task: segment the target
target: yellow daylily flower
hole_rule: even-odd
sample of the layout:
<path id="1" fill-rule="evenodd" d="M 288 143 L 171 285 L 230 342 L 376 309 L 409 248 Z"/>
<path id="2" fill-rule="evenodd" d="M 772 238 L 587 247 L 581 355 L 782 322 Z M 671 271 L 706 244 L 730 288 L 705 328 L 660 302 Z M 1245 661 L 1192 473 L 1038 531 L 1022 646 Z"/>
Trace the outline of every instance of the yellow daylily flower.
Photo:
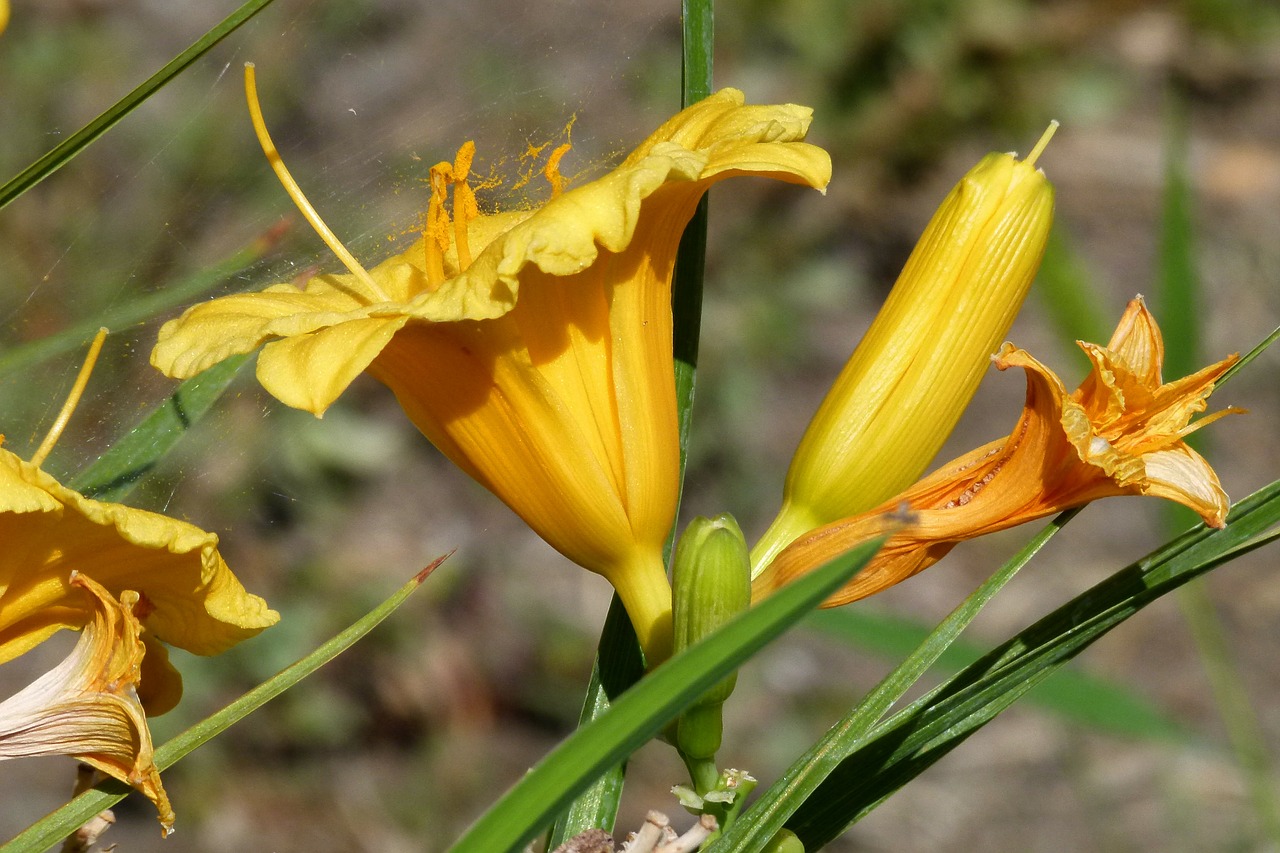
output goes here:
<path id="1" fill-rule="evenodd" d="M 829 181 L 830 163 L 825 151 L 803 142 L 812 111 L 799 105 L 746 106 L 741 91 L 724 90 L 674 116 L 645 141 L 616 169 L 591 183 L 565 190 L 557 165 L 567 148 L 557 149 L 546 169 L 553 197 L 540 207 L 482 216 L 468 181 L 475 146 L 464 145 L 454 162 L 433 166 L 425 234 L 407 250 L 366 272 L 323 226 L 279 163 L 257 109 L 249 73 L 250 102 L 263 146 L 292 195 L 350 272 L 313 278 L 302 288 L 280 283 L 260 293 L 232 296 L 195 306 L 162 328 L 151 362 L 168 376 L 187 378 L 233 354 L 262 348 L 256 372 L 264 388 L 286 404 L 320 415 L 363 370 L 390 387 L 413 423 L 452 461 L 505 502 L 550 544 L 574 562 L 607 578 L 617 588 L 650 660 L 663 659 L 670 649 L 670 590 L 660 555 L 678 503 L 678 444 L 673 374 L 670 284 L 678 241 L 701 196 L 714 182 L 737 175 L 754 174 L 821 188 Z M 452 220 L 444 203 L 452 187 Z"/>
<path id="2" fill-rule="evenodd" d="M 1175 382 L 1162 382 L 1163 340 L 1154 319 L 1139 296 L 1130 302 L 1108 346 L 1079 342 L 1092 364 L 1091 374 L 1070 394 L 1057 376 L 1026 352 L 1007 343 L 993 360 L 998 369 L 1022 367 L 1028 379 L 1024 411 L 1010 436 L 985 445 L 949 463 L 875 509 L 816 529 L 782 551 L 755 583 L 752 593 L 757 599 L 862 542 L 899 528 L 871 563 L 827 603 L 827 607 L 863 598 L 908 578 L 940 560 L 958 542 L 1072 508 L 1103 497 L 1144 494 L 1170 499 L 1193 509 L 1209 526 L 1223 527 L 1230 504 L 1214 470 L 1183 440 L 1189 433 L 1237 409 L 1229 408 L 1189 425 L 1193 415 L 1204 410 L 1215 383 L 1239 358 L 1236 354 Z M 909 520 L 904 529 L 902 509 Z"/>
<path id="3" fill-rule="evenodd" d="M 1035 163 L 1056 127 L 1054 123 L 1023 162 L 1011 154 L 988 154 L 954 187 L 933 216 L 883 306 L 811 421 L 791 462 L 780 512 L 752 552 L 753 575 L 758 575 L 780 551 L 805 532 L 871 508 L 916 480 L 937 453 L 973 396 L 989 360 L 1008 331 L 1038 270 L 1053 218 L 1053 189 Z"/>
<path id="4" fill-rule="evenodd" d="M 43 470 L 0 447 L 0 583 L 0 664 L 13 659 L 62 629 L 80 629 L 94 619 L 95 607 L 70 581 L 74 571 L 91 578 L 118 598 L 127 590 L 137 591 L 141 599 L 135 610 L 151 636 L 200 655 L 216 654 L 274 624 L 279 618 L 259 597 L 247 593 L 219 555 L 216 535 L 166 516 L 120 505 L 92 500 L 61 484 Z M 145 698 L 151 714 L 169 710 L 181 694 L 180 676 L 157 654 L 148 669 Z"/>
<path id="5" fill-rule="evenodd" d="M 3 33 L 7 26 L 10 15 L 9 0 L 0 0 L 0 33 Z"/>
<path id="6" fill-rule="evenodd" d="M 90 615 L 71 654 L 60 664 L 0 705 L 0 760 L 45 755 L 69 755 L 142 792 L 155 806 L 165 835 L 172 831 L 174 815 L 154 763 L 151 738 L 137 690 L 142 674 L 144 647 L 137 615 L 140 595 L 129 589 L 118 599 L 84 574 L 73 572 L 66 582 L 73 592 L 68 598 Z"/>

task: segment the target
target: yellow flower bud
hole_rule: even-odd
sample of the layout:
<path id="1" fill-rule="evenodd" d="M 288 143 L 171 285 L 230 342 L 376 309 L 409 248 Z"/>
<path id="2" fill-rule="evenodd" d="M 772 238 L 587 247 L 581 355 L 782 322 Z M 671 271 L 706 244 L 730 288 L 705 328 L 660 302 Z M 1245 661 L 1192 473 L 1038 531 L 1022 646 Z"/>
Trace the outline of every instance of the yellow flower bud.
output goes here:
<path id="1" fill-rule="evenodd" d="M 1024 162 L 1009 154 L 988 154 L 950 192 L 929 223 L 879 314 L 824 400 L 799 445 L 787 476 L 782 510 L 753 552 L 753 574 L 760 573 L 780 550 L 807 531 L 870 508 L 913 483 L 939 450 L 973 395 L 993 353 L 1005 337 L 1037 272 L 1053 218 L 1053 188 L 1034 163 L 1057 125 L 1052 126 Z"/>

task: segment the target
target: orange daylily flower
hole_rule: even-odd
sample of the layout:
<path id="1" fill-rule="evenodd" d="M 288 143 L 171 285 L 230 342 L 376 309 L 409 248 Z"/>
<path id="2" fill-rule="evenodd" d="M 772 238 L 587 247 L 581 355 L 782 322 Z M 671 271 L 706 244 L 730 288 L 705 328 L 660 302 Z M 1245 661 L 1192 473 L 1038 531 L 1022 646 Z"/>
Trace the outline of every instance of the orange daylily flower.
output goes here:
<path id="1" fill-rule="evenodd" d="M 1204 410 L 1215 381 L 1239 359 L 1235 354 L 1190 376 L 1168 383 L 1162 382 L 1163 340 L 1153 318 L 1140 297 L 1131 301 L 1107 347 L 1079 342 L 1092 364 L 1092 371 L 1076 391 L 1068 393 L 1058 376 L 1026 352 L 1007 343 L 993 359 L 997 368 L 1023 367 L 1028 380 L 1024 411 L 1010 436 L 988 444 L 958 458 L 871 511 L 818 528 L 782 551 L 752 586 L 756 599 L 862 542 L 897 529 L 874 560 L 825 605 L 839 605 L 879 592 L 935 564 L 959 542 L 1111 496 L 1145 494 L 1167 498 L 1193 509 L 1210 526 L 1222 528 L 1230 504 L 1213 469 L 1183 441 L 1188 434 L 1222 416 L 1239 410 L 1230 408 L 1190 424 L 1192 416 Z M 909 519 L 904 529 L 902 509 Z"/>
<path id="2" fill-rule="evenodd" d="M 230 296 L 195 306 L 161 329 L 151 363 L 171 377 L 187 378 L 231 355 L 262 348 L 256 372 L 264 388 L 284 403 L 321 415 L 362 371 L 390 386 L 409 418 L 448 458 L 510 506 L 545 540 L 574 562 L 607 578 L 618 590 L 647 654 L 656 662 L 669 653 L 671 598 L 661 553 L 677 507 L 679 456 L 672 355 L 671 277 L 680 237 L 702 194 L 721 179 L 749 173 L 824 188 L 831 164 L 823 150 L 804 142 L 811 110 L 793 105 L 747 106 L 739 91 L 724 90 L 672 117 L 610 174 L 567 190 L 556 165 L 565 151 L 554 152 L 546 170 L 552 198 L 540 207 L 481 215 L 468 182 L 475 146 L 464 144 L 454 162 L 435 165 L 423 239 L 366 272 L 311 211 L 307 216 L 351 273 L 314 277 L 302 288 L 280 283 L 260 293 Z M 251 110 L 264 148 L 300 208 L 311 210 L 283 168 L 261 121 L 249 76 Z"/>
<path id="3" fill-rule="evenodd" d="M 73 573 L 67 582 L 76 597 L 85 599 L 91 614 L 72 653 L 60 664 L 15 695 L 0 703 L 0 760 L 45 755 L 69 755 L 142 792 L 155 806 L 165 835 L 172 831 L 174 816 L 154 762 L 151 738 L 137 690 L 141 679 L 145 645 L 141 638 L 142 626 L 135 614 L 141 599 L 137 592 L 126 590 L 118 601 L 103 587 L 82 573 Z"/>

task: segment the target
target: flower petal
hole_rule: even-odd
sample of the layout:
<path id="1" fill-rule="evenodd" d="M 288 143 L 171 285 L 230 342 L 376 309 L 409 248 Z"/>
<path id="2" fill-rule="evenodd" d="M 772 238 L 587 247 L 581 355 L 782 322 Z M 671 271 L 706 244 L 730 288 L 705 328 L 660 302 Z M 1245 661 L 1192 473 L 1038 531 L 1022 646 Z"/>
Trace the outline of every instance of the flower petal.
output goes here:
<path id="1" fill-rule="evenodd" d="M 0 663 L 15 657 L 58 628 L 82 626 L 91 615 L 67 579 L 73 571 L 81 571 L 117 595 L 128 589 L 140 591 L 150 611 L 143 620 L 158 638 L 198 654 L 215 654 L 275 623 L 279 618 L 261 599 L 246 592 L 217 552 L 217 536 L 172 518 L 116 504 L 93 501 L 58 483 L 52 476 L 0 448 L 0 479 L 23 488 L 0 490 L 0 535 L 6 546 L 0 550 Z M 35 514 L 21 512 L 32 496 L 32 488 L 44 493 L 43 509 Z M 15 509 L 7 504 L 11 493 L 19 498 Z"/>
<path id="2" fill-rule="evenodd" d="M 410 320 L 402 315 L 397 317 L 357 319 L 276 340 L 263 347 L 257 366 L 257 377 L 266 390 L 287 405 L 321 416 L 359 374 L 365 370 L 397 332 Z"/>
<path id="3" fill-rule="evenodd" d="M 1224 528 L 1230 502 L 1216 474 L 1206 460 L 1184 443 L 1170 449 L 1146 454 L 1142 458 L 1145 468 L 1145 481 L 1142 489 L 1143 493 L 1166 498 L 1180 503 L 1198 513 L 1207 525 L 1216 528 Z"/>
<path id="4" fill-rule="evenodd" d="M 130 590 L 118 602 L 106 589 L 79 573 L 67 581 L 91 614 L 74 649 L 63 662 L 0 705 L 0 760 L 19 757 L 67 754 L 143 792 L 154 804 L 165 833 L 171 832 L 174 816 L 153 761 L 151 736 L 136 692 L 145 648 L 139 637 L 141 626 L 132 611 L 140 598 Z"/>
<path id="5" fill-rule="evenodd" d="M 313 278 L 304 292 L 289 284 L 277 284 L 259 293 L 233 295 L 198 304 L 162 326 L 150 358 L 152 365 L 173 378 L 189 378 L 233 355 L 250 352 L 271 338 L 304 333 L 366 315 L 366 305 L 342 289 L 344 285 L 355 282 L 355 276 L 329 276 Z"/>

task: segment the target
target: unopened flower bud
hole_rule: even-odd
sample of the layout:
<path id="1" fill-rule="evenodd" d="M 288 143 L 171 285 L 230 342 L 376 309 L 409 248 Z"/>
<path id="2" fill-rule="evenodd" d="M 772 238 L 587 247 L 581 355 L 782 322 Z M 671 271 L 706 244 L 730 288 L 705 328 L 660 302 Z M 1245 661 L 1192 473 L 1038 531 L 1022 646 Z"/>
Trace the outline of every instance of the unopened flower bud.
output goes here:
<path id="1" fill-rule="evenodd" d="M 699 517 L 693 520 L 680 538 L 673 562 L 673 596 L 674 648 L 677 653 L 711 633 L 748 607 L 751 597 L 748 549 L 743 534 L 732 516 L 723 514 L 713 519 Z M 724 678 L 687 709 L 677 724 L 676 744 L 682 753 L 693 758 L 712 758 L 720 746 L 722 729 L 721 714 L 722 704 L 732 693 L 737 680 L 735 673 Z"/>
<path id="2" fill-rule="evenodd" d="M 811 421 L 793 459 L 786 482 L 782 510 L 753 553 L 753 573 L 762 572 L 775 554 L 803 533 L 877 505 L 914 482 L 937 453 L 971 399 L 993 353 L 1005 337 L 1038 270 L 1052 222 L 1054 189 L 1034 164 L 1056 124 L 1023 162 L 1011 154 L 988 154 L 951 191 L 932 218 L 883 307 Z"/>

